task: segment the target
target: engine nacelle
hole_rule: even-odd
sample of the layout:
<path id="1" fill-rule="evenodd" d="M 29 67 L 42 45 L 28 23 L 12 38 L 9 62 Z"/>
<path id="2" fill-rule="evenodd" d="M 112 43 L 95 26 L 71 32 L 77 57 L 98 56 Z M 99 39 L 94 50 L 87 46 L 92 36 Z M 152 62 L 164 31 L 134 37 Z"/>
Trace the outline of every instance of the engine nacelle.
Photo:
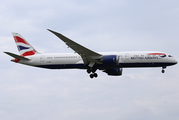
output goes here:
<path id="1" fill-rule="evenodd" d="M 122 74 L 122 72 L 123 68 L 118 68 L 114 69 L 108 69 L 103 72 L 105 72 L 109 75 L 116 76 L 121 76 Z"/>
<path id="2" fill-rule="evenodd" d="M 107 55 L 103 56 L 102 60 L 104 65 L 118 65 L 119 63 L 119 61 L 117 55 Z"/>

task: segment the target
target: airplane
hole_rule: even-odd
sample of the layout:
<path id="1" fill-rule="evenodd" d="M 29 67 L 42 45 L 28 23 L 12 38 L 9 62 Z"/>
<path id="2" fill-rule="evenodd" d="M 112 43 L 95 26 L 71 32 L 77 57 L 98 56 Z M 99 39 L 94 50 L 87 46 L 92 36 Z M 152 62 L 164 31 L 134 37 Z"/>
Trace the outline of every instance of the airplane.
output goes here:
<path id="1" fill-rule="evenodd" d="M 98 77 L 97 70 L 101 70 L 111 76 L 121 76 L 122 74 L 123 68 L 128 68 L 149 67 L 162 67 L 162 73 L 166 72 L 165 71 L 164 69 L 168 66 L 174 65 L 178 63 L 176 59 L 169 54 L 163 52 L 153 51 L 144 51 L 114 52 L 101 52 L 101 53 L 93 51 L 79 44 L 59 33 L 48 29 L 47 30 L 51 32 L 64 42 L 68 47 L 75 51 L 74 53 L 52 53 L 44 54 L 40 53 L 33 48 L 20 34 L 16 33 L 12 33 L 17 46 L 18 50 L 20 53 L 20 55 L 15 54 L 10 52 L 3 52 L 14 58 L 11 61 L 22 64 L 37 67 L 51 69 L 85 69 L 91 78 Z"/>

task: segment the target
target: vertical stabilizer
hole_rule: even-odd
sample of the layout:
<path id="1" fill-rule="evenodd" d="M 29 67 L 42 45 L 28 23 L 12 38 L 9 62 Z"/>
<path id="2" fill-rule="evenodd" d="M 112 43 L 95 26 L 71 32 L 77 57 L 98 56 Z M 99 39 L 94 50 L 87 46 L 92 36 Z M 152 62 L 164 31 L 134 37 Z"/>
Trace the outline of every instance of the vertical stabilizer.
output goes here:
<path id="1" fill-rule="evenodd" d="M 12 33 L 15 41 L 18 49 L 20 53 L 20 55 L 24 57 L 24 56 L 28 56 L 38 54 L 38 52 L 24 39 L 20 34 L 16 33 Z"/>

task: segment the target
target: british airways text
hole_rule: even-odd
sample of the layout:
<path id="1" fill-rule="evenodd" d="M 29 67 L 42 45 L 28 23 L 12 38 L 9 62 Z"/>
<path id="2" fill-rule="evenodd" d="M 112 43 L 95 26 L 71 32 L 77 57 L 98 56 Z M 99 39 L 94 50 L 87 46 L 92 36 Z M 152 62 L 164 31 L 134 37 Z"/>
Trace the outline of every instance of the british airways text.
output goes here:
<path id="1" fill-rule="evenodd" d="M 140 59 L 159 59 L 159 57 L 131 57 L 131 60 L 135 59 L 133 60 Z"/>

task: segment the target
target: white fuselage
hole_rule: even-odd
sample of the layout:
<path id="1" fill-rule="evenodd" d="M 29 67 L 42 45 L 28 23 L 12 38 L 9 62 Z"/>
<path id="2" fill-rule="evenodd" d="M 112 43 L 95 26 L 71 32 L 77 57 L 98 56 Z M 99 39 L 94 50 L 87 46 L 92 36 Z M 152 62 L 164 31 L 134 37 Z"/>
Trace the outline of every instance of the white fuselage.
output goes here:
<path id="1" fill-rule="evenodd" d="M 178 62 L 170 55 L 165 53 L 165 56 L 157 55 L 150 55 L 147 53 L 162 53 L 164 52 L 146 51 L 142 51 L 140 52 L 111 52 L 101 53 L 99 54 L 106 55 L 115 55 L 119 58 L 117 58 L 118 62 L 119 63 L 114 66 L 103 66 L 103 64 L 99 65 L 98 66 L 99 69 L 113 68 L 117 68 L 136 67 L 164 67 L 176 64 Z M 83 58 L 82 60 L 81 56 L 76 53 L 51 53 L 49 54 L 38 54 L 30 56 L 25 56 L 31 60 L 27 61 L 21 60 L 18 62 L 20 63 L 32 66 L 45 68 L 54 69 L 68 69 L 72 68 L 83 69 L 87 69 L 88 65 L 84 65 Z"/>

